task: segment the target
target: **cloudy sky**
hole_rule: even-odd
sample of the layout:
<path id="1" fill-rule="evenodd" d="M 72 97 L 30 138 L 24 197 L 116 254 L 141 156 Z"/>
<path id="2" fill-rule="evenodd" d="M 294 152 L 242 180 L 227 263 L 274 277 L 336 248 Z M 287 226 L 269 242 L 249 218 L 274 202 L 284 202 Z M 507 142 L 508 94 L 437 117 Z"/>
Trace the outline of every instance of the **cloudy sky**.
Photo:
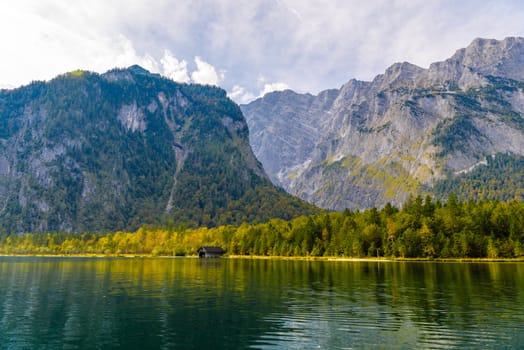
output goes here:
<path id="1" fill-rule="evenodd" d="M 230 0 L 11 0 L 0 1 L 0 87 L 15 87 L 33 80 L 47 80 L 61 73 L 77 69 L 104 72 L 114 67 L 125 67 L 135 64 L 182 82 L 194 82 L 221 86 L 238 102 L 245 102 L 276 89 L 292 88 L 297 91 L 316 93 L 324 89 L 338 87 L 350 79 L 370 80 L 394 62 L 407 61 L 426 68 L 432 62 L 448 58 L 459 48 L 466 46 L 476 37 L 502 39 L 508 36 L 524 36 L 524 2 L 520 0 Z"/>

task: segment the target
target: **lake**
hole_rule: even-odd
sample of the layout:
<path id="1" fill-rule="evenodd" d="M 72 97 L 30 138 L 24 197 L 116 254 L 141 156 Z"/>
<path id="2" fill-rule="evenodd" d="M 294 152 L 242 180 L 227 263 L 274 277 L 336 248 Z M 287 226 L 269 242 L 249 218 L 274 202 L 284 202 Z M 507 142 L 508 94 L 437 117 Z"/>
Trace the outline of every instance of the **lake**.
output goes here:
<path id="1" fill-rule="evenodd" d="M 0 349 L 345 349 L 509 349 L 524 348 L 524 263 L 374 262 L 224 259 L 198 259 L 190 258 L 154 259 L 2 257 L 0 261 Z"/>

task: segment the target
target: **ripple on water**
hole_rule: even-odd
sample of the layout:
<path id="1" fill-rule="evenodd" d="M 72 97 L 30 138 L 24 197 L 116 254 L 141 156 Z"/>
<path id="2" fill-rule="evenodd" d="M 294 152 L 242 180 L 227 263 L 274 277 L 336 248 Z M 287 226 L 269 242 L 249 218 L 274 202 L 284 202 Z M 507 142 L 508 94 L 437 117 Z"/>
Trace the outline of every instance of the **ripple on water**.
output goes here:
<path id="1" fill-rule="evenodd" d="M 288 300 L 286 313 L 271 314 L 264 319 L 275 327 L 261 336 L 251 347 L 257 349 L 354 349 L 358 348 L 389 349 L 421 348 L 432 349 L 497 348 L 501 344 L 508 344 L 514 336 L 503 336 L 496 327 L 492 329 L 486 328 L 485 324 L 468 324 L 466 320 L 452 313 L 446 317 L 440 319 L 433 315 L 446 315 L 445 310 L 437 309 L 426 313 L 426 317 L 421 317 L 420 311 L 413 307 L 394 308 L 389 305 L 375 305 L 345 298 L 317 298 L 313 296 L 304 303 L 304 299 Z M 514 329 L 515 333 L 523 331 L 522 316 L 506 310 L 507 320 L 499 320 L 498 326 L 506 331 Z M 479 318 L 482 311 L 478 311 L 473 319 Z M 444 323 L 450 319 L 455 321 L 449 325 Z"/>
<path id="2" fill-rule="evenodd" d="M 524 286 L 521 277 L 524 272 L 514 271 L 501 265 L 490 266 L 489 275 L 482 268 L 472 275 L 470 265 L 430 264 L 382 264 L 379 271 L 374 264 L 321 264 L 306 262 L 231 261 L 223 260 L 205 264 L 195 260 L 95 260 L 77 261 L 57 259 L 51 265 L 43 258 L 36 263 L 4 265 L 0 275 L 0 349 L 80 349 L 85 342 L 95 348 L 163 348 L 192 349 L 201 348 L 246 349 L 473 349 L 524 348 Z"/>

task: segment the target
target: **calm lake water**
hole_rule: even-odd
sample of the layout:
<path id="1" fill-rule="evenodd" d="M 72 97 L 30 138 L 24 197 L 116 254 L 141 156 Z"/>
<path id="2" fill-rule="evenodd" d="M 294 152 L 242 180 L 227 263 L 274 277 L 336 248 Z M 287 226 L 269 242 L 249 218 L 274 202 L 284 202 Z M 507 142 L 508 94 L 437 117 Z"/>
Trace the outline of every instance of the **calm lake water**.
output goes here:
<path id="1" fill-rule="evenodd" d="M 180 259 L 6 258 L 0 258 L 0 349 L 332 349 L 485 349 L 524 349 L 524 263 L 450 263 L 306 261 L 218 259 L 214 260 Z"/>

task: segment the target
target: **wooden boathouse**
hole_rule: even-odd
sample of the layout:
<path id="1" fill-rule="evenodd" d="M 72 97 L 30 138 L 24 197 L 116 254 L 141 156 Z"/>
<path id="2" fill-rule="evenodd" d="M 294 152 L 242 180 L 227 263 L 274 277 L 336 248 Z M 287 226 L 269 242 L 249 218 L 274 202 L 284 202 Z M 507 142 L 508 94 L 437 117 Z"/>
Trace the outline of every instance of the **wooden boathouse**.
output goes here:
<path id="1" fill-rule="evenodd" d="M 217 258 L 223 255 L 226 251 L 222 248 L 221 247 L 203 246 L 204 247 L 200 247 L 197 251 L 199 258 Z"/>

